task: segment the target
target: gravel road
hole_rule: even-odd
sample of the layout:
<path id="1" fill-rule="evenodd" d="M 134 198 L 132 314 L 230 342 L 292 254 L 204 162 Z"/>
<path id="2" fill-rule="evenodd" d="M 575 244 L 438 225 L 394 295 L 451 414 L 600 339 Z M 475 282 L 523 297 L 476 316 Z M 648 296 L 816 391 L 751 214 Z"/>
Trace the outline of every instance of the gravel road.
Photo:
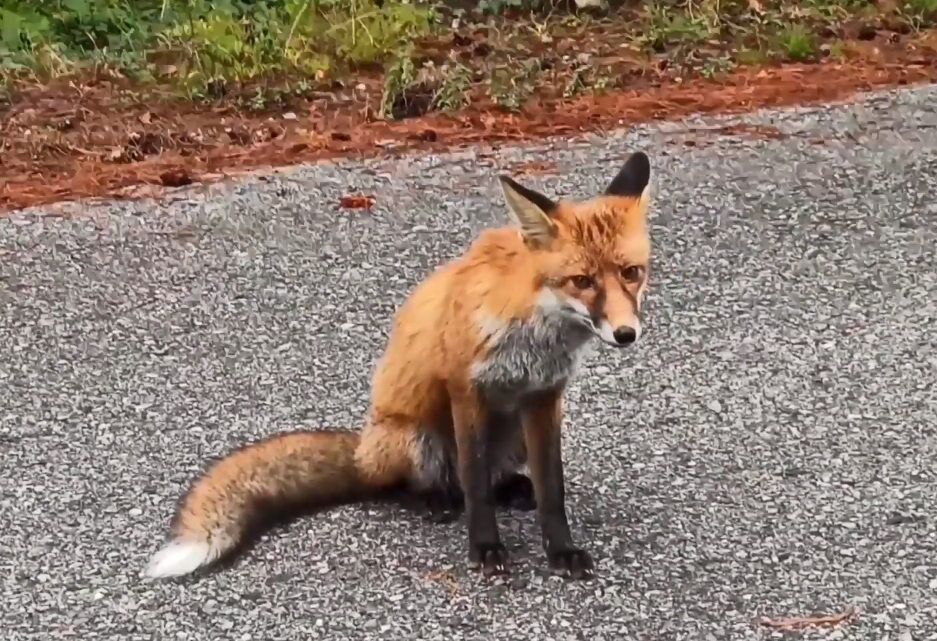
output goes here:
<path id="1" fill-rule="evenodd" d="M 913 641 L 937 638 L 937 204 L 937 86 L 880 94 L 840 107 L 759 113 L 740 119 L 695 119 L 533 147 L 310 166 L 211 187 L 177 191 L 161 203 L 106 203 L 18 213 L 0 221 L 0 628 L 4 639 L 342 640 L 347 639 L 742 640 L 781 637 L 756 620 L 860 610 L 857 622 L 805 638 Z M 370 370 L 383 345 L 392 311 L 429 268 L 459 253 L 477 229 L 507 220 L 494 175 L 518 162 L 541 161 L 548 171 L 522 180 L 553 194 L 586 196 L 605 186 L 630 150 L 649 151 L 657 187 L 653 223 L 655 269 L 643 340 L 625 353 L 598 346 L 569 394 L 566 446 L 569 509 L 575 538 L 598 560 L 593 582 L 571 583 L 548 576 L 532 514 L 502 513 L 499 521 L 512 557 L 512 575 L 489 583 L 465 569 L 465 522 L 437 526 L 393 505 L 346 506 L 271 532 L 229 568 L 195 579 L 158 582 L 141 577 L 143 566 L 163 540 L 176 499 L 207 460 L 248 439 L 295 427 L 356 426 L 365 408 Z M 774 125 L 784 136 L 719 133 L 718 126 L 740 122 Z M 371 212 L 339 210 L 338 198 L 357 191 L 376 195 Z"/>

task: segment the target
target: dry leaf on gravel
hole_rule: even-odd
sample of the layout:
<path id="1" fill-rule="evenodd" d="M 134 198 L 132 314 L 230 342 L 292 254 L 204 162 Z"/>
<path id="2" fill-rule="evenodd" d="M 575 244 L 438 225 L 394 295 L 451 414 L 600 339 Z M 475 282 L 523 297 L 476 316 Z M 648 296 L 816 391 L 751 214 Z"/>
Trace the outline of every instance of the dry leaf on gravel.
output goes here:
<path id="1" fill-rule="evenodd" d="M 851 606 L 843 612 L 833 615 L 806 617 L 796 617 L 781 619 L 772 619 L 764 617 L 760 620 L 760 624 L 765 627 L 780 630 L 793 631 L 813 627 L 833 627 L 844 624 L 850 623 L 858 619 L 859 614 L 857 609 Z"/>
<path id="2" fill-rule="evenodd" d="M 435 571 L 427 574 L 424 577 L 427 581 L 440 584 L 453 596 L 459 593 L 459 588 L 457 580 L 451 573 L 443 571 Z"/>
<path id="3" fill-rule="evenodd" d="M 365 209 L 370 210 L 376 201 L 372 196 L 358 195 L 354 195 L 352 196 L 345 196 L 340 199 L 340 207 L 344 209 Z"/>

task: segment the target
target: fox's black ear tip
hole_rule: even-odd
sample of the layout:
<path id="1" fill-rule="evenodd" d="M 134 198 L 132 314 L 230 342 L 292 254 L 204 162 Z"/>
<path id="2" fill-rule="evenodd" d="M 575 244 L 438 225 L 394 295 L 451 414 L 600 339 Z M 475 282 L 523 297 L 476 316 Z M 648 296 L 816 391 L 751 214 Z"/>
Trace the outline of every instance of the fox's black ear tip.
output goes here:
<path id="1" fill-rule="evenodd" d="M 605 193 L 611 195 L 630 197 L 639 197 L 649 182 L 650 178 L 650 165 L 649 158 L 644 151 L 636 151 L 631 154 L 618 173 L 609 185 Z"/>

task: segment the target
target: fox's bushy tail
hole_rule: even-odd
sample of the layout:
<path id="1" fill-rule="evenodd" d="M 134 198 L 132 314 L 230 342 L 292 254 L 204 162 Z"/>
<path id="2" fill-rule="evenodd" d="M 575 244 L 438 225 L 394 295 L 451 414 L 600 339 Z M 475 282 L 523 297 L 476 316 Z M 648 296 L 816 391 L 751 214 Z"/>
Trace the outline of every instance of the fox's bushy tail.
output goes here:
<path id="1" fill-rule="evenodd" d="M 165 577 L 185 575 L 214 562 L 241 544 L 254 526 L 274 512 L 302 506 L 312 507 L 361 499 L 380 489 L 366 483 L 356 466 L 355 451 L 360 440 L 358 432 L 314 431 L 281 434 L 253 443 L 228 455 L 210 467 L 193 485 L 181 501 L 172 522 L 172 539 L 153 555 L 146 569 L 148 576 Z"/>

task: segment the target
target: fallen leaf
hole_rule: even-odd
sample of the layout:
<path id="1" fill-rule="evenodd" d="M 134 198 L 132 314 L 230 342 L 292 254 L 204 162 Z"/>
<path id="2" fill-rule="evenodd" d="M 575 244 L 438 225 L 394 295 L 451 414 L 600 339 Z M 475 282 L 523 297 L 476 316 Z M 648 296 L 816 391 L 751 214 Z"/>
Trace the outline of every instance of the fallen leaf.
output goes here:
<path id="1" fill-rule="evenodd" d="M 455 577 L 450 572 L 442 571 L 434 571 L 425 575 L 425 580 L 431 582 L 440 584 L 453 596 L 457 595 L 459 591 L 458 583 Z"/>
<path id="2" fill-rule="evenodd" d="M 375 201 L 374 197 L 362 195 L 355 195 L 353 196 L 345 196 L 340 199 L 340 206 L 344 209 L 365 209 L 369 210 L 374 205 Z"/>
<path id="3" fill-rule="evenodd" d="M 761 626 L 782 630 L 798 630 L 810 627 L 834 627 L 841 624 L 851 623 L 858 618 L 858 610 L 851 605 L 846 611 L 837 614 L 825 616 L 803 617 L 795 617 L 783 619 L 771 619 L 763 617 L 760 622 Z"/>

